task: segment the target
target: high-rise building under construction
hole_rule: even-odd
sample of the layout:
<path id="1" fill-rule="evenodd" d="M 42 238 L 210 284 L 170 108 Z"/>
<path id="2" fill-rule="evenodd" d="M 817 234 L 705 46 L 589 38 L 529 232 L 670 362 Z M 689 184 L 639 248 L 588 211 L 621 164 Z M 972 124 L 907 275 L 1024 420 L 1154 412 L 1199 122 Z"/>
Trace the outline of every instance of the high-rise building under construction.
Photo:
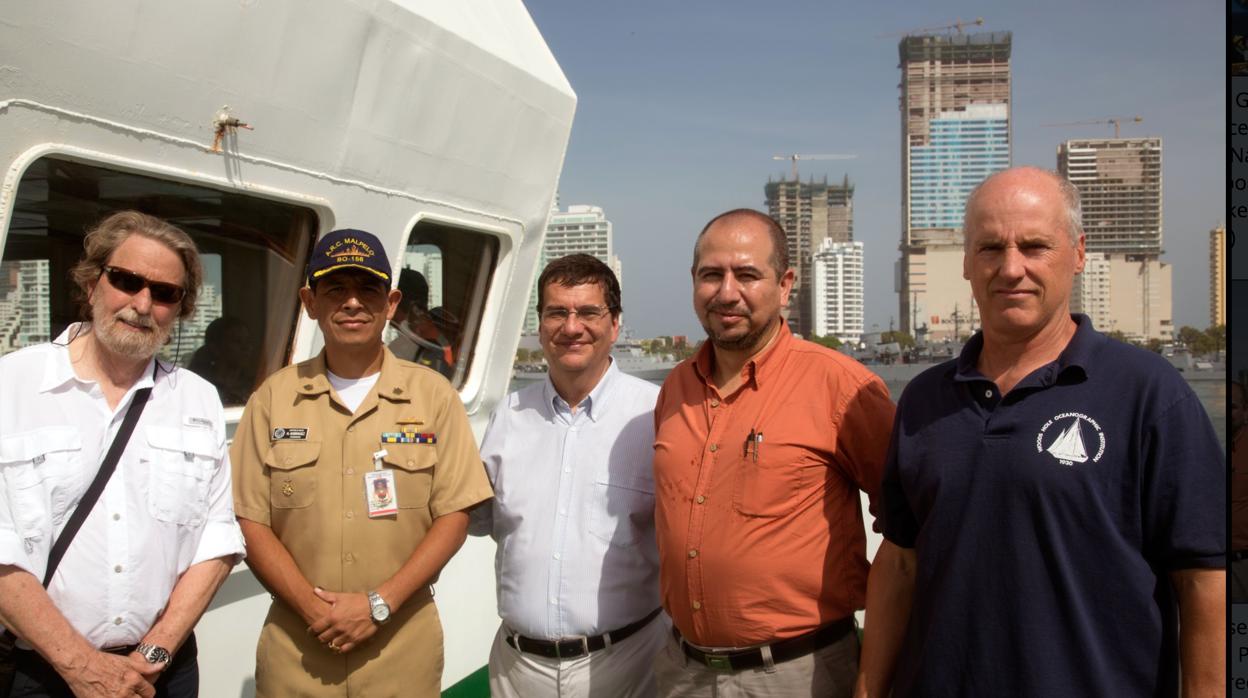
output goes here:
<path id="1" fill-rule="evenodd" d="M 840 183 L 829 184 L 827 180 L 802 182 L 795 178 L 768 182 L 765 187 L 766 203 L 769 214 L 781 224 L 786 233 L 791 267 L 795 270 L 796 283 L 787 308 L 787 319 L 793 331 L 807 337 L 814 331 L 812 301 L 812 254 L 820 249 L 824 241 L 853 242 L 853 204 L 854 186 L 846 175 Z"/>
<path id="2" fill-rule="evenodd" d="M 1072 295 L 1072 310 L 1089 314 L 1095 326 L 1104 331 L 1117 331 L 1136 341 L 1173 338 L 1172 311 L 1172 266 L 1159 260 L 1162 249 L 1162 139 L 1151 138 L 1108 138 L 1068 140 L 1058 146 L 1057 168 L 1080 192 L 1082 219 L 1089 268 L 1094 263 L 1105 268 L 1105 280 L 1094 283 L 1087 270 L 1076 279 Z"/>
<path id="3" fill-rule="evenodd" d="M 901 77 L 900 102 L 902 133 L 902 231 L 897 282 L 902 330 L 913 335 L 926 333 L 929 340 L 954 339 L 956 334 L 968 334 L 976 327 L 975 310 L 969 284 L 962 276 L 963 239 L 962 222 L 965 198 L 986 176 L 1011 166 L 1011 32 L 985 32 L 966 35 L 962 34 L 906 36 L 899 44 Z"/>

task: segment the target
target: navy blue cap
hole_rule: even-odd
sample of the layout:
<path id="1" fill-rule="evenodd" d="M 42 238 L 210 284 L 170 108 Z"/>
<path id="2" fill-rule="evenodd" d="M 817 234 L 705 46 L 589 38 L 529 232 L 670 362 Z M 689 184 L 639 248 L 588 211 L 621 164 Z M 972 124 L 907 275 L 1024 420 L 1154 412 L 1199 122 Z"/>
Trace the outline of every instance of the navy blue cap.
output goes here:
<path id="1" fill-rule="evenodd" d="M 391 282 L 391 267 L 385 251 L 379 239 L 371 233 L 355 229 L 342 229 L 332 231 L 320 239 L 315 246 L 307 270 L 307 281 L 309 285 L 328 274 L 335 271 L 347 268 L 355 268 L 370 271 L 388 284 Z"/>

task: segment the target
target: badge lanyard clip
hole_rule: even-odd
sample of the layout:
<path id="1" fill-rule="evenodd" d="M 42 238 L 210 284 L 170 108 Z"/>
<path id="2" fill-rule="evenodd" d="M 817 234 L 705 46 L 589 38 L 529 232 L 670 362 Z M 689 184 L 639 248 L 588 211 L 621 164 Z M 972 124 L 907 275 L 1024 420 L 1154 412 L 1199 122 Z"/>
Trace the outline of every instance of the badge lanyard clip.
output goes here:
<path id="1" fill-rule="evenodd" d="M 374 470 L 379 471 L 383 469 L 382 463 L 385 456 L 389 454 L 384 448 L 373 453 L 372 455 L 374 466 Z"/>

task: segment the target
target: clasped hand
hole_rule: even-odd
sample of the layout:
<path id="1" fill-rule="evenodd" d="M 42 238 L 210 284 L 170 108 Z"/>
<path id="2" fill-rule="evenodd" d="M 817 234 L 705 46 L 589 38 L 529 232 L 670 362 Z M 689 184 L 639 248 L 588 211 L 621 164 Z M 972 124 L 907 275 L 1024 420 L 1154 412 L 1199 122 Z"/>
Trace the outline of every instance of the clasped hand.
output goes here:
<path id="1" fill-rule="evenodd" d="M 313 591 L 320 599 L 329 605 L 328 611 L 312 623 L 308 630 L 332 651 L 343 653 L 350 652 L 376 633 L 377 627 L 372 618 L 371 609 L 366 593 L 334 593 L 317 588 Z"/>

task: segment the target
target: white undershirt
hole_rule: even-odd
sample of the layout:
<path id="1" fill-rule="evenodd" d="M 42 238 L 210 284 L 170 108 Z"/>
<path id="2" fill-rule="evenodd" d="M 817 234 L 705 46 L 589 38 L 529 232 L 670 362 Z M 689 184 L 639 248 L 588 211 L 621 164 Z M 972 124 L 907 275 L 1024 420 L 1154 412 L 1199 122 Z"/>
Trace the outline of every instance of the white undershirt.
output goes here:
<path id="1" fill-rule="evenodd" d="M 381 373 L 376 373 L 356 379 L 343 378 L 327 370 L 329 381 L 343 403 L 354 413 L 375 385 Z"/>

